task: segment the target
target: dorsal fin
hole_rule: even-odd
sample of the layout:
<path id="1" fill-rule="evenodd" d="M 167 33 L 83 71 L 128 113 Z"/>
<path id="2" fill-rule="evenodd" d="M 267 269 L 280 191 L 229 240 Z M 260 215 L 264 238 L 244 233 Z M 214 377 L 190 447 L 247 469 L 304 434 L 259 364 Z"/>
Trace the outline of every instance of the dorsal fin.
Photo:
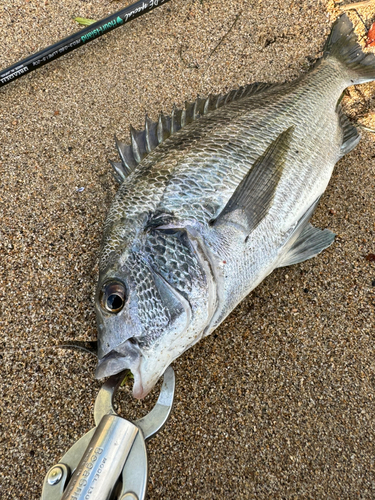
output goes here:
<path id="1" fill-rule="evenodd" d="M 190 123 L 211 112 L 231 102 L 254 95 L 279 85 L 279 84 L 254 83 L 231 91 L 223 95 L 212 95 L 206 98 L 197 98 L 193 103 L 185 102 L 185 109 L 181 110 L 174 107 L 170 116 L 160 114 L 157 122 L 153 122 L 146 114 L 145 121 L 145 129 L 139 132 L 130 126 L 130 131 L 131 145 L 126 145 L 115 138 L 117 147 L 121 161 L 121 163 L 110 162 L 114 170 L 113 174 L 116 180 L 121 183 L 137 165 L 143 158 L 171 135 Z"/>
<path id="2" fill-rule="evenodd" d="M 171 118 L 168 116 L 164 116 L 163 113 L 160 113 L 157 125 L 157 135 L 158 143 L 160 144 L 170 136 L 171 124 Z"/>
<path id="3" fill-rule="evenodd" d="M 146 114 L 145 123 L 145 133 L 146 145 L 147 151 L 148 153 L 155 149 L 158 144 L 157 133 L 157 123 L 153 122 Z"/>
<path id="4" fill-rule="evenodd" d="M 112 173 L 116 181 L 120 184 L 124 181 L 126 177 L 124 164 L 121 162 L 115 162 L 111 160 L 109 160 L 111 165 L 113 169 Z"/>
<path id="5" fill-rule="evenodd" d="M 130 125 L 131 146 L 133 153 L 134 158 L 137 164 L 140 162 L 147 153 L 145 135 L 145 130 L 141 131 L 137 131 Z"/>
<path id="6" fill-rule="evenodd" d="M 176 132 L 181 128 L 181 124 L 182 110 L 180 110 L 175 107 L 174 107 L 172 111 L 171 118 L 171 134 L 175 133 Z"/>

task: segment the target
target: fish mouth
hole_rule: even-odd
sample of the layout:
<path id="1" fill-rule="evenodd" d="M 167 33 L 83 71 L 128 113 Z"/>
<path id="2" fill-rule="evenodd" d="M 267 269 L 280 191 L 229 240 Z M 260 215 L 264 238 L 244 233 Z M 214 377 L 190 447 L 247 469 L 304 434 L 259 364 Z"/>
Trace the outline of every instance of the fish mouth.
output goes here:
<path id="1" fill-rule="evenodd" d="M 143 399 L 149 391 L 145 391 L 142 383 L 142 379 L 140 369 L 140 357 L 134 358 L 134 355 L 124 354 L 115 350 L 113 350 L 99 360 L 95 373 L 95 378 L 100 380 L 101 379 L 115 375 L 127 369 L 129 369 L 132 373 L 134 378 L 133 389 L 133 396 L 137 399 Z"/>

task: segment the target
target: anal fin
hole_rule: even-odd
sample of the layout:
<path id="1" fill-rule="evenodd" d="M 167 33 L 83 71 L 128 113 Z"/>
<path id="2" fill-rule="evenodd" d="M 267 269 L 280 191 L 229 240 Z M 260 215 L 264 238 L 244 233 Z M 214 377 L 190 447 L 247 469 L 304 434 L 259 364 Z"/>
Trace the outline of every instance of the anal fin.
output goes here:
<path id="1" fill-rule="evenodd" d="M 350 152 L 350 151 L 356 147 L 360 140 L 360 135 L 356 127 L 352 124 L 348 118 L 343 112 L 340 105 L 337 110 L 339 118 L 340 125 L 343 133 L 343 141 L 340 150 L 341 156 L 343 156 Z"/>
<path id="2" fill-rule="evenodd" d="M 331 231 L 327 229 L 323 230 L 313 227 L 309 222 L 304 228 L 299 236 L 287 253 L 278 267 L 283 267 L 299 263 L 314 257 L 332 244 L 336 235 Z"/>

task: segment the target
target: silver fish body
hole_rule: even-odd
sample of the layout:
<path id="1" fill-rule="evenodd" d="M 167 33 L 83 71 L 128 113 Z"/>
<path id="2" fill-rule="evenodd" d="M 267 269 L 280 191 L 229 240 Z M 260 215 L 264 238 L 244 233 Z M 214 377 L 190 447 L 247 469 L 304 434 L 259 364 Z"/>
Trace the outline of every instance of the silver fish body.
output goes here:
<path id="1" fill-rule="evenodd" d="M 134 374 L 133 395 L 139 398 L 144 397 L 173 360 L 219 325 L 240 301 L 276 268 L 305 260 L 314 256 L 332 243 L 334 236 L 330 231 L 315 229 L 308 222 L 330 179 L 335 163 L 358 143 L 360 136 L 344 115 L 337 103 L 344 89 L 350 85 L 375 79 L 375 56 L 364 54 L 357 44 L 351 23 L 344 15 L 334 25 L 322 58 L 310 72 L 294 82 L 281 85 L 254 84 L 221 97 L 198 101 L 183 111 L 174 110 L 172 117 L 160 117 L 158 125 L 147 119 L 144 133 L 131 130 L 132 146 L 118 145 L 122 163 L 113 165 L 121 185 L 111 206 L 104 228 L 96 302 L 99 348 L 98 379 L 129 368 Z"/>

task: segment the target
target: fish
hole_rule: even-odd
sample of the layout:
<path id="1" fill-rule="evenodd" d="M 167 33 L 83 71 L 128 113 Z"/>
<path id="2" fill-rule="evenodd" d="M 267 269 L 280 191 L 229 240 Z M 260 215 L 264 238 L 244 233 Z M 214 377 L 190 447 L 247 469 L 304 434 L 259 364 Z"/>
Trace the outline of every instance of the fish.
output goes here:
<path id="1" fill-rule="evenodd" d="M 361 135 L 344 114 L 339 102 L 346 87 L 375 80 L 375 55 L 362 51 L 349 18 L 344 14 L 335 21 L 323 49 L 323 55 L 308 72 L 294 81 L 281 84 L 253 83 L 222 95 L 198 98 L 181 109 L 174 108 L 170 116 L 160 115 L 155 123 L 146 115 L 144 131 L 130 130 L 131 145 L 115 139 L 121 162 L 112 162 L 114 176 L 120 184 L 106 217 L 100 253 L 99 276 L 95 298 L 95 306 L 98 329 L 98 363 L 95 374 L 98 379 L 113 375 L 127 369 L 134 373 L 133 396 L 141 400 L 148 394 L 169 365 L 189 348 L 214 331 L 235 307 L 276 268 L 293 265 L 314 257 L 331 245 L 336 237 L 330 230 L 315 228 L 309 221 L 329 182 L 335 163 L 358 144 Z"/>

